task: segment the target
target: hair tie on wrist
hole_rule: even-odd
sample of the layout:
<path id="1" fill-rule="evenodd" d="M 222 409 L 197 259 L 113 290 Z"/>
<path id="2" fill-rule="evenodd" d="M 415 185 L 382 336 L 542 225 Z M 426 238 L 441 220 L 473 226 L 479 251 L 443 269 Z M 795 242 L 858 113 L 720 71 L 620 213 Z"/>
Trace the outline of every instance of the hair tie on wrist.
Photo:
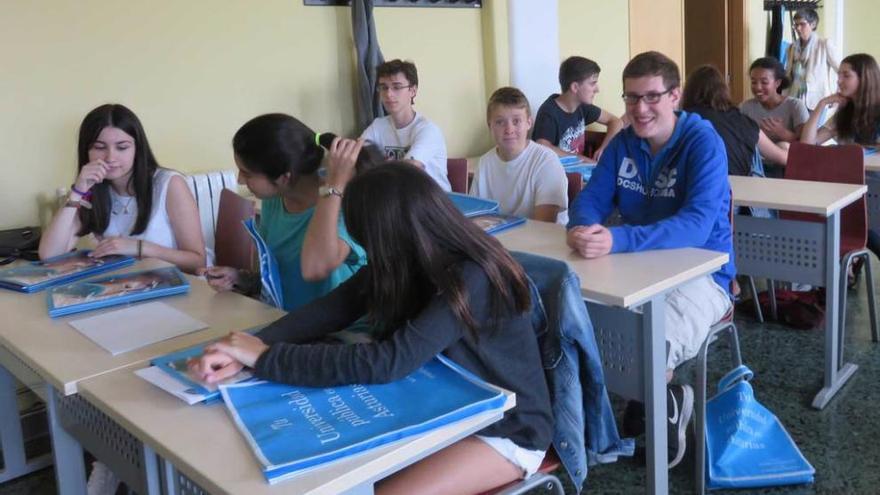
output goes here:
<path id="1" fill-rule="evenodd" d="M 85 192 L 78 190 L 75 186 L 75 184 L 72 184 L 70 188 L 72 189 L 70 190 L 80 195 L 81 197 L 85 199 L 89 199 L 91 196 L 91 191 L 85 191 Z"/>
<path id="2" fill-rule="evenodd" d="M 322 147 L 320 141 L 320 136 L 321 134 L 316 132 L 315 135 L 315 143 L 318 147 Z"/>

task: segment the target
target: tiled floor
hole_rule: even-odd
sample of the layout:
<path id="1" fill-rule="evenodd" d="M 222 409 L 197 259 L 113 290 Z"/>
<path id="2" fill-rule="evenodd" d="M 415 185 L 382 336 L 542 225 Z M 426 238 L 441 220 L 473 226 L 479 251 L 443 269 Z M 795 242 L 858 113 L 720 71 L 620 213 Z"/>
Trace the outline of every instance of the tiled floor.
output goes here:
<path id="1" fill-rule="evenodd" d="M 823 335 L 820 330 L 805 331 L 793 330 L 773 324 L 760 324 L 742 317 L 737 320 L 744 361 L 755 373 L 754 385 L 756 397 L 779 417 L 804 454 L 816 469 L 816 479 L 813 485 L 760 490 L 742 490 L 728 493 L 805 494 L 880 494 L 880 419 L 872 415 L 880 400 L 880 344 L 871 343 L 863 277 L 858 290 L 849 292 L 846 359 L 860 366 L 856 375 L 824 411 L 816 411 L 810 407 L 810 402 L 822 383 Z M 585 488 L 586 493 L 609 494 L 637 494 L 643 491 L 645 470 L 635 459 L 625 459 L 615 464 L 592 467 Z M 25 478 L 0 485 L 0 495 L 52 494 L 55 486 L 52 470 L 44 470 Z M 670 473 L 670 494 L 691 493 L 693 461 L 690 453 L 681 464 Z M 710 367 L 710 386 L 715 384 L 723 371 L 722 361 L 726 363 L 726 353 L 722 351 Z M 682 378 L 693 371 L 687 368 L 679 371 Z M 614 401 L 622 410 L 622 401 Z"/>

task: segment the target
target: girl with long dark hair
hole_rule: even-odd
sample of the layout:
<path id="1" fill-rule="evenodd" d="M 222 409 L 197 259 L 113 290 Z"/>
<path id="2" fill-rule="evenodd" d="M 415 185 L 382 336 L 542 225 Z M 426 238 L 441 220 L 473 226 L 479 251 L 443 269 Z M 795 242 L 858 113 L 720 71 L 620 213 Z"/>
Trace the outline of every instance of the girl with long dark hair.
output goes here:
<path id="1" fill-rule="evenodd" d="M 551 440 L 553 419 L 530 310 L 532 303 L 526 274 L 499 243 L 462 215 L 436 183 L 425 172 L 401 161 L 373 168 L 345 183 L 342 207 L 349 232 L 366 250 L 369 263 L 355 275 L 324 297 L 288 314 L 254 335 L 235 333 L 210 347 L 191 367 L 207 381 L 213 383 L 239 371 L 244 366 L 252 367 L 258 377 L 278 382 L 317 387 L 357 383 L 381 383 L 404 378 L 439 352 L 489 382 L 516 392 L 517 406 L 500 421 L 420 461 L 378 484 L 376 493 L 413 493 L 430 488 L 433 493 L 478 493 L 535 472 Z M 345 345 L 318 342 L 325 335 L 345 328 L 364 315 L 378 329 L 376 341 L 367 344 Z M 352 173 L 340 173 L 338 177 L 351 177 Z"/>

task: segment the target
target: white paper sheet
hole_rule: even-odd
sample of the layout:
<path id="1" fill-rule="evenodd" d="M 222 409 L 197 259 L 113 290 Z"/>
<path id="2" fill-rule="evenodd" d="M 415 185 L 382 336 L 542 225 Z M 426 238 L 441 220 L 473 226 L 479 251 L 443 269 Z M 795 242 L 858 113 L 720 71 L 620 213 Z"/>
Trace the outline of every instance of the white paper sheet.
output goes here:
<path id="1" fill-rule="evenodd" d="M 91 340 L 115 356 L 119 354 L 208 327 L 208 325 L 163 302 L 153 302 L 132 306 L 86 318 L 70 321 L 70 325 Z"/>

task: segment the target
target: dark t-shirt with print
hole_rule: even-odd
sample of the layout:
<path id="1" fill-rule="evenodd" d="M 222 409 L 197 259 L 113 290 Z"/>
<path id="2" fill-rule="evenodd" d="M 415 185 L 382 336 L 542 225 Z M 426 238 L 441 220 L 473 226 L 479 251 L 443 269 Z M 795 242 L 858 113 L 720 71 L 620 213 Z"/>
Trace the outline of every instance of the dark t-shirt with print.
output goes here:
<path id="1" fill-rule="evenodd" d="M 585 145 L 585 133 L 588 125 L 598 120 L 601 114 L 601 108 L 591 104 L 582 104 L 572 113 L 565 112 L 555 101 L 559 94 L 552 94 L 541 106 L 536 114 L 532 140 L 544 139 L 566 152 L 578 154 L 583 154 Z"/>

